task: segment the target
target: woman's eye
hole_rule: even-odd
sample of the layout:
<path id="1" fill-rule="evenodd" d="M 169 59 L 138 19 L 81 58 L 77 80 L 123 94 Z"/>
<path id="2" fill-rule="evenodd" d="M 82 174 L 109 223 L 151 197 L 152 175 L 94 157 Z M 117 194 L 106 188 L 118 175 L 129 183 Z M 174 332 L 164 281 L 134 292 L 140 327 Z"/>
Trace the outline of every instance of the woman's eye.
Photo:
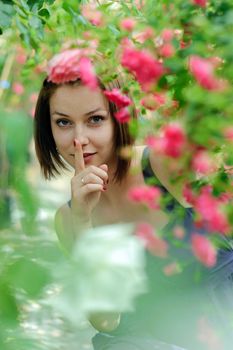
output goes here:
<path id="1" fill-rule="evenodd" d="M 64 119 L 60 119 L 56 121 L 56 124 L 61 127 L 64 127 L 70 125 L 70 121 Z"/>
<path id="2" fill-rule="evenodd" d="M 89 118 L 90 125 L 91 124 L 100 124 L 104 119 L 104 117 L 96 115 L 97 116 L 93 116 Z"/>

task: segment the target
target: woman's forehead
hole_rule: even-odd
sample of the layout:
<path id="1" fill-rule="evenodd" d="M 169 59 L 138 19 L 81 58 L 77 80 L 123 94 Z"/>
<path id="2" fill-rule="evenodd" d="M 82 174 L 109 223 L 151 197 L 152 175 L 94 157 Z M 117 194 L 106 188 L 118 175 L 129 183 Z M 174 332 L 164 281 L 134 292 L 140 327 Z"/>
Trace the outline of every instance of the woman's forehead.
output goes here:
<path id="1" fill-rule="evenodd" d="M 94 110 L 101 107 L 103 109 L 108 109 L 108 103 L 101 89 L 99 88 L 92 90 L 88 87 L 83 85 L 63 85 L 58 87 L 54 93 L 51 97 L 50 102 L 50 108 L 56 107 L 77 108 L 86 110 L 87 109 Z"/>

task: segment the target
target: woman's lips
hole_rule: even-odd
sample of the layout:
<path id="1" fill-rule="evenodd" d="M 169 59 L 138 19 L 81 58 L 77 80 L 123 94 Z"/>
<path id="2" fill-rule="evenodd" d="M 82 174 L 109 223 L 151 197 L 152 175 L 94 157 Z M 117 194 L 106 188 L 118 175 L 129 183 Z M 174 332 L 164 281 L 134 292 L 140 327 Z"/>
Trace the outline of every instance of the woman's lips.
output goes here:
<path id="1" fill-rule="evenodd" d="M 85 158 L 89 157 L 96 154 L 97 152 L 93 153 L 84 153 L 83 156 Z M 69 154 L 73 157 L 74 157 L 74 154 Z"/>
<path id="2" fill-rule="evenodd" d="M 93 157 L 96 153 L 84 153 L 84 156 L 83 154 L 85 164 L 89 163 L 92 159 Z"/>
<path id="3" fill-rule="evenodd" d="M 85 153 L 84 152 L 83 157 L 86 158 L 95 154 L 96 154 L 96 152 L 94 153 Z"/>
<path id="4" fill-rule="evenodd" d="M 83 156 L 84 162 L 85 164 L 89 164 L 91 161 L 93 157 L 97 152 L 93 152 L 95 153 L 84 153 Z M 74 154 L 71 154 L 72 157 L 74 157 Z"/>

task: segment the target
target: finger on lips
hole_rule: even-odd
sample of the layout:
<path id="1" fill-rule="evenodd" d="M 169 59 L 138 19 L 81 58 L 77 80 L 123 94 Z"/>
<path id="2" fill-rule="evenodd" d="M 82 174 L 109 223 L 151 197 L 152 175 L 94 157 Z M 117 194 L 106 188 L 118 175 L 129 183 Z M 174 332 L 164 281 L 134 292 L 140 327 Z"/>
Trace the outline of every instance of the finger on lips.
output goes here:
<path id="1" fill-rule="evenodd" d="M 78 140 L 76 139 L 74 139 L 74 148 L 75 170 L 75 174 L 77 174 L 83 170 L 85 169 L 85 164 L 83 154 L 82 146 Z"/>

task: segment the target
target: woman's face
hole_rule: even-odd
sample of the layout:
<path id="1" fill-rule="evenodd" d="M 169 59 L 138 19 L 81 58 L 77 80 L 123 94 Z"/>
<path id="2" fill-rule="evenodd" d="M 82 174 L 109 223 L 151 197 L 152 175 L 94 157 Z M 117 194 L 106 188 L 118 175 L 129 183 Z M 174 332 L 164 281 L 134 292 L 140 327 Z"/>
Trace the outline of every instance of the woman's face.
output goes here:
<path id="1" fill-rule="evenodd" d="M 56 89 L 50 100 L 50 112 L 52 133 L 59 153 L 70 165 L 74 167 L 74 139 L 76 139 L 81 143 L 84 157 L 84 161 L 86 165 L 94 165 L 98 166 L 105 163 L 113 167 L 116 161 L 114 149 L 114 126 L 112 118 L 109 112 L 108 103 L 100 88 L 94 91 L 83 85 L 64 85 Z"/>

